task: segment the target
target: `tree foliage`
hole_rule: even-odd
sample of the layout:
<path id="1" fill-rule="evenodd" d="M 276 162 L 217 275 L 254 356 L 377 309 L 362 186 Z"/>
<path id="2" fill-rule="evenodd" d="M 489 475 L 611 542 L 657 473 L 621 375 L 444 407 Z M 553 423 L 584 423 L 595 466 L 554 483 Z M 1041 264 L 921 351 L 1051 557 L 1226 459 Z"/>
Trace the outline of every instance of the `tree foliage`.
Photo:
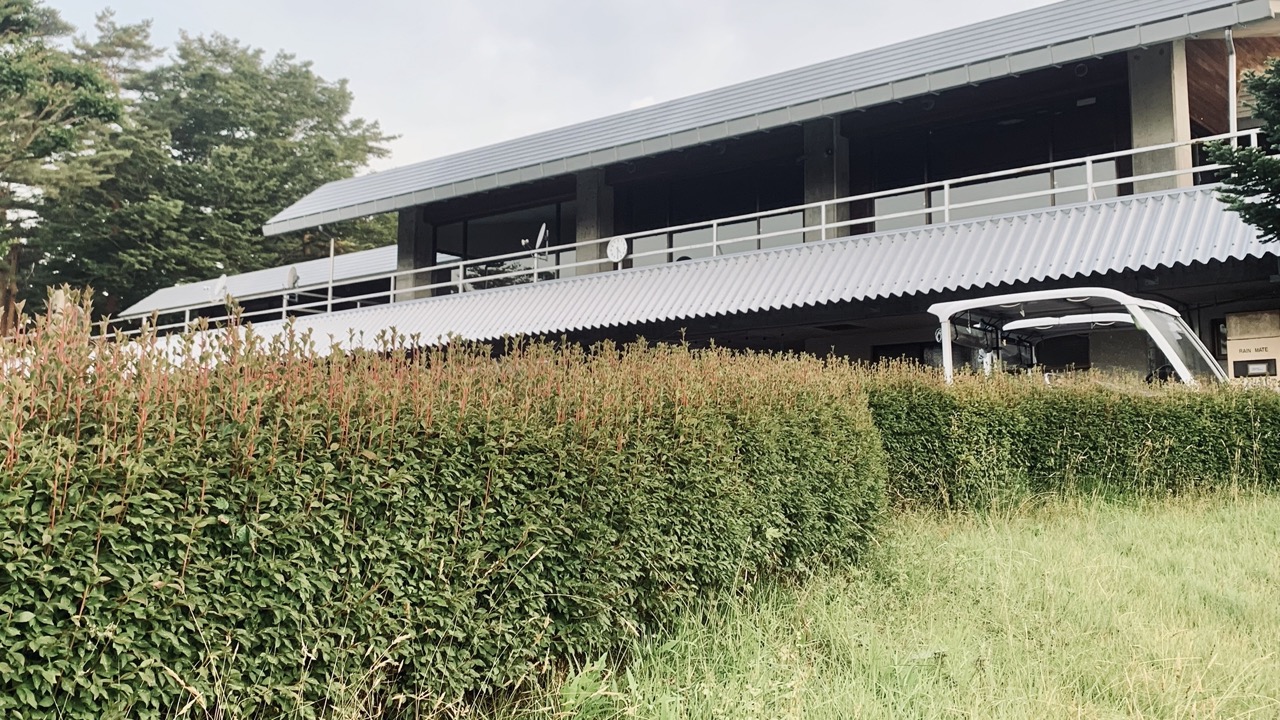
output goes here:
<path id="1" fill-rule="evenodd" d="M 373 158 L 383 156 L 386 137 L 375 123 L 349 117 L 353 96 L 344 81 L 330 82 L 316 75 L 310 64 L 283 54 L 272 57 L 221 35 L 202 37 L 183 35 L 164 59 L 152 44 L 148 24 L 119 25 L 109 13 L 99 17 L 96 40 L 77 43 L 78 58 L 105 67 L 127 105 L 124 122 L 108 141 L 117 154 L 106 181 L 49 199 L 38 210 L 42 222 L 30 248 L 36 264 L 27 289 L 33 299 L 43 297 L 45 285 L 65 283 L 97 287 L 100 312 L 116 311 L 164 286 L 279 265 L 304 257 L 311 247 L 328 251 L 328 238 L 289 236 L 264 238 L 260 228 L 271 216 L 323 183 L 351 176 Z M 386 218 L 330 227 L 343 251 L 394 243 L 394 228 Z"/>
<path id="2" fill-rule="evenodd" d="M 103 72 L 96 64 L 84 62 L 57 42 L 71 30 L 54 11 L 35 0 L 0 0 L 0 245 L 4 250 L 4 262 L 0 270 L 0 330 L 9 326 L 21 258 L 20 243 L 26 240 L 32 218 L 28 212 L 34 203 L 53 199 L 98 182 L 111 153 L 103 152 L 98 142 L 102 133 L 121 116 L 121 101 Z"/>
<path id="3" fill-rule="evenodd" d="M 1265 123 L 1265 147 L 1235 147 L 1228 144 L 1219 144 L 1211 149 L 1211 156 L 1216 163 L 1229 166 L 1219 196 L 1248 223 L 1260 229 L 1263 242 L 1273 242 L 1280 239 L 1280 158 L 1270 154 L 1272 148 L 1280 139 L 1280 59 L 1271 59 L 1262 72 L 1248 74 L 1245 79 L 1245 85 L 1254 98 L 1255 116 Z"/>
<path id="4" fill-rule="evenodd" d="M 0 164 L 0 176 L 6 183 L 25 182 L 36 184 L 46 177 L 44 166 L 64 154 L 78 150 L 83 130 L 97 122 L 113 122 L 119 119 L 120 104 L 103 73 L 95 66 L 81 62 L 53 42 L 70 30 L 52 10 L 38 5 L 32 0 L 0 0 Z"/>

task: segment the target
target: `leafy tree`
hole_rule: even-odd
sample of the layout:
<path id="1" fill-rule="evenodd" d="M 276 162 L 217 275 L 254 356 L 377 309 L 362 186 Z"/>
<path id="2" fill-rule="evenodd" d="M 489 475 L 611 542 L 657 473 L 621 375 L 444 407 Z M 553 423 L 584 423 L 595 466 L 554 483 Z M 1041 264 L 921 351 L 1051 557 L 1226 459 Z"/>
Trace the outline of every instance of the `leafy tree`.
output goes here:
<path id="1" fill-rule="evenodd" d="M 1280 139 L 1280 58 L 1270 60 L 1262 72 L 1246 75 L 1245 85 L 1254 98 L 1255 116 L 1264 122 L 1264 147 L 1235 147 L 1229 144 L 1217 144 L 1209 152 L 1214 162 L 1229 166 L 1219 196 L 1247 222 L 1261 230 L 1263 242 L 1272 242 L 1280 239 L 1280 158 L 1268 153 Z"/>
<path id="2" fill-rule="evenodd" d="M 316 75 L 309 64 L 284 54 L 271 58 L 224 36 L 198 37 L 183 35 L 168 59 L 150 68 L 145 64 L 154 54 L 146 25 L 118 26 L 106 15 L 98 21 L 98 43 L 81 43 L 81 53 L 110 67 L 129 103 L 125 126 L 111 141 L 122 153 L 107 182 L 44 204 L 36 247 L 40 262 L 29 291 L 33 298 L 42 294 L 39 286 L 64 282 L 98 288 L 99 312 L 115 312 L 160 287 L 273 266 L 310 256 L 327 255 L 329 238 L 316 233 L 266 238 L 260 228 L 272 215 L 323 183 L 350 176 L 373 158 L 386 154 L 378 124 L 349 117 L 352 96 L 344 81 L 328 82 Z M 327 228 L 344 252 L 394 243 L 394 225 L 386 217 Z"/>
<path id="3" fill-rule="evenodd" d="M 22 256 L 22 244 L 30 233 L 32 205 L 96 184 L 102 177 L 101 168 L 111 157 L 96 141 L 109 125 L 120 120 L 121 104 L 109 81 L 96 65 L 82 60 L 61 47 L 57 40 L 71 31 L 56 12 L 36 0 L 0 0 L 0 244 L 5 259 L 0 269 L 0 332 L 11 327 Z"/>

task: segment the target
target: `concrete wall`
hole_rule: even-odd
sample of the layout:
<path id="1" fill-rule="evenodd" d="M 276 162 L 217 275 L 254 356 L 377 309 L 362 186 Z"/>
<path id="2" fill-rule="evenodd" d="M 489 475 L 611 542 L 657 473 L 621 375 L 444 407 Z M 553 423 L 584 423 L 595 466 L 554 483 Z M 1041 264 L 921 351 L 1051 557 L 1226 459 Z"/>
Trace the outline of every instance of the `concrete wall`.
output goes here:
<path id="1" fill-rule="evenodd" d="M 1132 143 L 1134 148 L 1191 140 L 1190 110 L 1188 94 L 1187 59 L 1185 42 L 1181 40 L 1130 52 L 1128 57 L 1132 131 Z M 1140 154 L 1133 157 L 1133 172 L 1136 176 L 1192 167 L 1192 156 L 1190 146 L 1181 148 Z M 1134 183 L 1135 193 L 1153 192 L 1192 186 L 1192 176 L 1186 174 L 1175 178 L 1165 178 Z"/>

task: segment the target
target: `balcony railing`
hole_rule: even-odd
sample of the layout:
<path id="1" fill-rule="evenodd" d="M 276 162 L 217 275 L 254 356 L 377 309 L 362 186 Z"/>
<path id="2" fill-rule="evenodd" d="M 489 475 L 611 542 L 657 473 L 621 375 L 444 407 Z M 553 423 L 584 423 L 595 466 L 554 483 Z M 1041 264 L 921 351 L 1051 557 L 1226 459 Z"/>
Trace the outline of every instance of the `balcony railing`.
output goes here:
<path id="1" fill-rule="evenodd" d="M 311 285 L 235 297 L 242 306 L 257 300 L 279 298 L 279 304 L 269 309 L 239 312 L 241 320 L 268 320 L 515 285 L 761 249 L 955 221 L 1095 200 L 1107 197 L 1216 182 L 1217 164 L 1177 161 L 1212 142 L 1228 142 L 1258 146 L 1260 129 L 1011 169 L 736 216 L 421 268 Z M 182 321 L 150 325 L 153 330 L 169 331 L 187 328 L 196 314 L 213 303 L 164 311 L 163 316 L 183 315 Z M 386 289 L 354 296 L 334 292 L 344 284 L 367 284 L 385 280 Z M 1046 186 L 1035 190 L 988 194 L 991 189 L 1016 185 L 1029 177 Z M 1167 167 L 1181 164 L 1184 168 L 1134 173 L 1132 169 L 1144 166 Z M 230 316 L 205 317 L 204 321 L 218 323 Z M 130 335 L 142 328 L 117 328 Z"/>

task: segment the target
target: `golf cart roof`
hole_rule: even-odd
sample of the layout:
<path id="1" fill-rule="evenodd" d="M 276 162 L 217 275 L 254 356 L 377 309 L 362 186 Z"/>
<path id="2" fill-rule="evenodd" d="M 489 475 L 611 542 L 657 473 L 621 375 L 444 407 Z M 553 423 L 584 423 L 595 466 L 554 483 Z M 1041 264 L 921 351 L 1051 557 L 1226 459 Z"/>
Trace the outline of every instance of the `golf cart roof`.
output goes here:
<path id="1" fill-rule="evenodd" d="M 979 311 L 988 319 L 1000 322 L 1052 317 L 1061 320 L 1080 314 L 1092 315 L 1125 312 L 1128 307 L 1136 306 L 1169 314 L 1178 315 L 1173 308 L 1163 303 L 1137 298 L 1122 292 L 1107 288 L 1086 287 L 1025 292 L 932 304 L 928 311 L 944 322 L 961 313 Z"/>
<path id="2" fill-rule="evenodd" d="M 1002 330 L 1006 335 L 1015 335 L 1019 337 L 1042 339 L 1075 334 L 1091 330 L 1111 328 L 1118 325 L 1134 326 L 1134 318 L 1128 313 L 1090 313 L 1059 317 L 1028 318 L 1015 320 L 1004 323 Z"/>
<path id="3" fill-rule="evenodd" d="M 1154 343 L 1181 381 L 1190 385 L 1197 384 L 1196 375 L 1215 381 L 1223 381 L 1227 378 L 1221 366 L 1177 311 L 1164 303 L 1136 298 L 1125 293 L 1107 288 L 1086 287 L 1016 293 L 934 304 L 928 310 L 940 319 L 941 327 L 937 335 L 942 346 L 942 358 L 945 378 L 949 383 L 953 380 L 955 363 L 953 344 L 959 343 L 972 347 L 995 347 L 1011 327 L 1033 336 L 1038 329 L 1059 330 L 1061 335 L 1078 330 L 1084 324 L 1096 325 L 1101 317 L 1108 323 L 1121 322 L 1110 315 L 1124 315 Z M 963 315 L 960 322 L 956 323 L 956 315 Z"/>

